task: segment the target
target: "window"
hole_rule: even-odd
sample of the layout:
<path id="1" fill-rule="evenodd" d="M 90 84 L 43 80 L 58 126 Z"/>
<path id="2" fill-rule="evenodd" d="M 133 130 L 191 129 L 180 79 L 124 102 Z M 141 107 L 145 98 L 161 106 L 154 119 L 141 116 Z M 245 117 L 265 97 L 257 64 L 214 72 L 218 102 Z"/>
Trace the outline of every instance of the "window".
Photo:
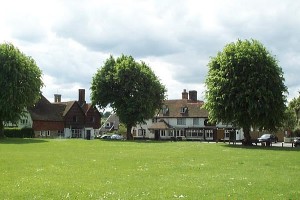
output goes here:
<path id="1" fill-rule="evenodd" d="M 230 130 L 226 129 L 228 130 L 225 130 L 225 138 L 229 138 L 230 136 Z"/>
<path id="2" fill-rule="evenodd" d="M 105 126 L 106 128 L 110 128 L 111 125 L 110 122 L 107 122 Z"/>
<path id="3" fill-rule="evenodd" d="M 208 138 L 213 138 L 213 130 L 211 129 L 209 130 L 205 130 L 205 137 Z"/>
<path id="4" fill-rule="evenodd" d="M 45 132 L 47 132 L 47 136 L 51 136 L 51 133 L 49 129 L 48 131 Z"/>
<path id="5" fill-rule="evenodd" d="M 193 125 L 199 125 L 199 118 L 193 118 Z"/>
<path id="6" fill-rule="evenodd" d="M 161 132 L 160 130 L 161 136 L 165 136 L 165 130 L 161 130 Z"/>
<path id="7" fill-rule="evenodd" d="M 168 136 L 173 137 L 173 131 L 169 131 L 168 134 Z"/>
<path id="8" fill-rule="evenodd" d="M 153 118 L 152 121 L 152 123 L 157 123 L 157 118 Z"/>
<path id="9" fill-rule="evenodd" d="M 163 106 L 162 111 L 163 115 L 167 115 L 169 111 L 169 108 L 167 106 Z"/>
<path id="10" fill-rule="evenodd" d="M 193 137 L 197 137 L 198 136 L 198 132 L 196 130 L 192 130 L 192 135 Z"/>
<path id="11" fill-rule="evenodd" d="M 138 129 L 138 136 L 145 136 L 146 132 L 146 130 L 144 129 Z"/>
<path id="12" fill-rule="evenodd" d="M 201 128 L 198 132 L 198 137 L 203 137 L 204 133 L 204 130 L 202 129 Z"/>
<path id="13" fill-rule="evenodd" d="M 81 138 L 81 129 L 72 129 L 72 137 L 75 138 Z"/>
<path id="14" fill-rule="evenodd" d="M 181 107 L 180 109 L 180 113 L 187 113 L 188 109 L 187 107 Z"/>
<path id="15" fill-rule="evenodd" d="M 177 118 L 177 125 L 186 125 L 186 118 Z"/>
<path id="16" fill-rule="evenodd" d="M 174 136 L 176 137 L 180 136 L 184 136 L 184 131 L 180 130 L 174 130 Z"/>

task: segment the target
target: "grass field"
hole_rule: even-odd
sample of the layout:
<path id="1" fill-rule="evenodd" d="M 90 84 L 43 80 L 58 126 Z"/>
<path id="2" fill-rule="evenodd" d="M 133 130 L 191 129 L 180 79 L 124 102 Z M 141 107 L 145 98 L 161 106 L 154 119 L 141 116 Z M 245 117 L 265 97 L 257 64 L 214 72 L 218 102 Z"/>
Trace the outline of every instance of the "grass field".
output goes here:
<path id="1" fill-rule="evenodd" d="M 40 139 L 5 139 L 0 141 L 0 199 L 300 199 L 300 151 L 294 148 L 281 148 L 271 147 L 267 148 L 257 147 L 246 148 L 241 146 L 218 143 L 186 142 L 141 142 L 61 139 L 44 140 Z"/>

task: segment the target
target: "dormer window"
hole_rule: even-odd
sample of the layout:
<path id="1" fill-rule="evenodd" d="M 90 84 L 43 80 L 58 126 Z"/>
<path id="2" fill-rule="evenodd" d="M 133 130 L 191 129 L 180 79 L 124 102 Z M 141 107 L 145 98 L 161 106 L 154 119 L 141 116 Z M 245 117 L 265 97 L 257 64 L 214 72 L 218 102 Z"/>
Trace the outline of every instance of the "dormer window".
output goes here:
<path id="1" fill-rule="evenodd" d="M 162 111 L 163 115 L 167 115 L 169 112 L 169 108 L 167 106 L 163 106 Z"/>
<path id="2" fill-rule="evenodd" d="M 180 113 L 187 113 L 188 109 L 187 107 L 181 107 L 180 109 Z"/>

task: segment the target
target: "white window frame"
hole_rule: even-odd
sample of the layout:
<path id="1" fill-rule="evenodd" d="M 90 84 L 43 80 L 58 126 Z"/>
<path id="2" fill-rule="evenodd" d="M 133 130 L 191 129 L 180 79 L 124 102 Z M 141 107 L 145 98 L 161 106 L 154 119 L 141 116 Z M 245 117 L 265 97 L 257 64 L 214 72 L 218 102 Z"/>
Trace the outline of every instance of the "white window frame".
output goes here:
<path id="1" fill-rule="evenodd" d="M 198 118 L 193 118 L 193 125 L 200 125 L 200 119 Z"/>
<path id="2" fill-rule="evenodd" d="M 187 107 L 181 107 L 180 109 L 180 113 L 186 113 L 188 109 Z"/>
<path id="3" fill-rule="evenodd" d="M 177 125 L 186 125 L 186 118 L 177 118 Z"/>
<path id="4" fill-rule="evenodd" d="M 144 129 L 138 129 L 138 136 L 145 136 L 146 134 L 146 130 Z"/>
<path id="5" fill-rule="evenodd" d="M 205 138 L 208 139 L 213 139 L 213 129 L 209 129 L 205 130 Z"/>

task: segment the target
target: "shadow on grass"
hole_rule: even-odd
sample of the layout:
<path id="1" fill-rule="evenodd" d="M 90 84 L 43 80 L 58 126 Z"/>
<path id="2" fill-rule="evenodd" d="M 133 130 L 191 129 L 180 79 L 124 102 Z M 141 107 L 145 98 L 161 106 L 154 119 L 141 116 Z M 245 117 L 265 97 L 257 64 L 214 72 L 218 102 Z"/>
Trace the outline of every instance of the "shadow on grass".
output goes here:
<path id="1" fill-rule="evenodd" d="M 255 146 L 257 145 L 249 146 L 245 146 L 237 144 L 236 145 L 232 144 L 228 144 L 223 146 L 227 148 L 244 149 L 249 149 L 258 150 L 275 151 L 300 151 L 300 148 L 290 147 L 288 147 L 284 146 L 286 147 L 272 146 Z"/>
<path id="2" fill-rule="evenodd" d="M 4 138 L 0 139 L 0 144 L 25 144 L 40 143 L 44 143 L 49 141 L 47 141 L 42 139 L 30 138 Z"/>

